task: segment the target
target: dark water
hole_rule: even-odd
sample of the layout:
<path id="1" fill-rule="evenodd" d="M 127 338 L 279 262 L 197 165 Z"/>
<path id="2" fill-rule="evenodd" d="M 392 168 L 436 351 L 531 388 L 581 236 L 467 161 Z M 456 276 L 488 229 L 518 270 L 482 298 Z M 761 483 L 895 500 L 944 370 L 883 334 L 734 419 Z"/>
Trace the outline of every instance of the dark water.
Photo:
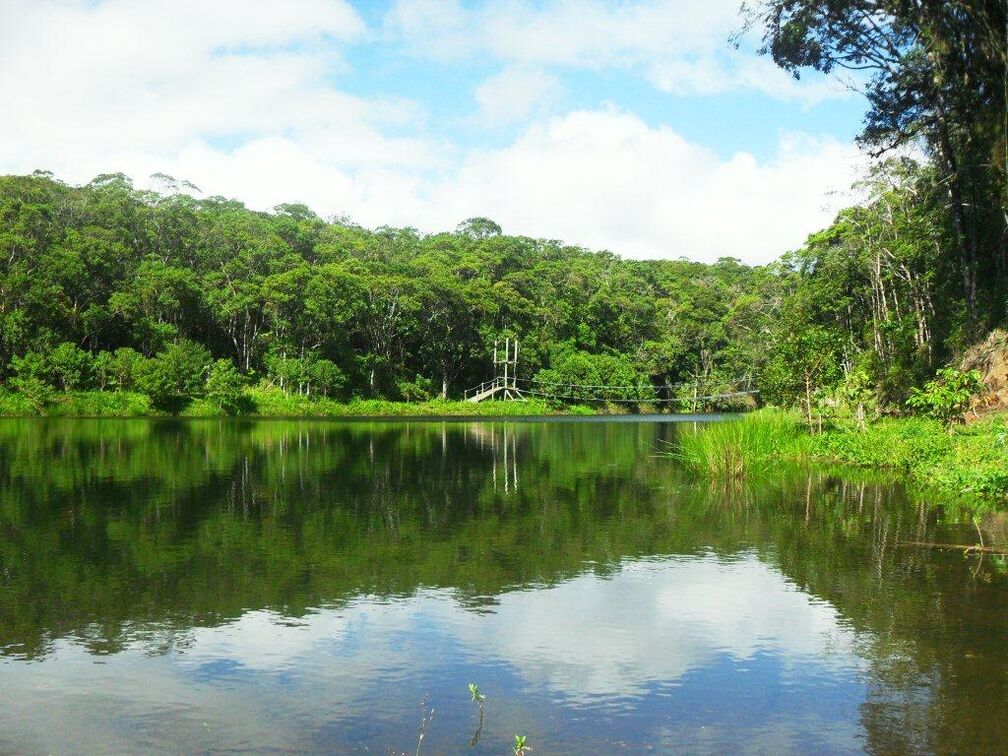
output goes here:
<path id="1" fill-rule="evenodd" d="M 1006 752 L 1008 745 L 1008 580 L 1003 559 L 912 548 L 898 541 L 960 539 L 976 532 L 953 507 L 909 498 L 897 484 L 796 470 L 757 485 L 726 487 L 696 482 L 653 453 L 677 426 L 656 422 L 399 423 L 67 421 L 2 421 L 0 425 L 0 752 L 179 752 L 231 750 L 415 752 L 420 701 L 434 707 L 423 753 L 466 753 L 479 721 L 466 684 L 476 681 L 487 696 L 486 719 L 473 753 L 509 753 L 514 732 L 526 734 L 535 754 L 671 752 Z M 996 539 L 1001 520 L 989 517 L 982 526 Z"/>

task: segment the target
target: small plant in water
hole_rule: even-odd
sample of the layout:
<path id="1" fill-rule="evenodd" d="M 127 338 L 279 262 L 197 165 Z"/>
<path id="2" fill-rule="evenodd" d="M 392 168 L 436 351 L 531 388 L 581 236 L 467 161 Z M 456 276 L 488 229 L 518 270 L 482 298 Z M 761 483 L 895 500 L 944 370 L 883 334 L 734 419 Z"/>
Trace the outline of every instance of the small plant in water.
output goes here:
<path id="1" fill-rule="evenodd" d="M 736 419 L 709 423 L 692 430 L 684 430 L 677 440 L 676 449 L 672 456 L 694 472 L 725 480 L 737 480 L 749 476 L 768 472 L 786 450 L 798 444 L 798 429 L 794 418 L 781 411 L 762 410 Z"/>
<path id="2" fill-rule="evenodd" d="M 472 701 L 478 704 L 481 712 L 483 709 L 483 704 L 486 698 L 486 696 L 480 692 L 478 685 L 475 683 L 469 683 L 468 688 Z"/>
<path id="3" fill-rule="evenodd" d="M 420 756 L 422 749 L 422 744 L 434 715 L 434 708 L 428 705 L 428 697 L 425 695 L 421 700 L 419 707 L 419 720 L 416 756 Z"/>
<path id="4" fill-rule="evenodd" d="M 523 735 L 516 735 L 514 737 L 513 752 L 514 756 L 524 756 L 533 750 L 532 746 L 527 745 L 527 737 Z"/>
<path id="5" fill-rule="evenodd" d="M 475 683 L 469 683 L 468 685 L 471 701 L 477 704 L 479 711 L 479 720 L 478 725 L 469 742 L 469 748 L 475 747 L 479 741 L 484 723 L 484 704 L 486 696 L 480 692 L 478 685 Z"/>

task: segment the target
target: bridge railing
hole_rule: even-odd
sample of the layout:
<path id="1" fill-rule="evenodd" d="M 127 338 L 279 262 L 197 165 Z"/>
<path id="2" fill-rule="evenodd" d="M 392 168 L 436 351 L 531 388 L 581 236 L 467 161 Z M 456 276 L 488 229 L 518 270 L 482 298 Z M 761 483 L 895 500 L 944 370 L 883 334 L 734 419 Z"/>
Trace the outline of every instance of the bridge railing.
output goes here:
<path id="1" fill-rule="evenodd" d="M 485 392 L 491 389 L 503 386 L 503 379 L 498 377 L 489 381 L 485 381 L 478 386 L 468 389 L 464 391 L 464 399 L 468 400 Z"/>
<path id="2" fill-rule="evenodd" d="M 464 399 L 472 400 L 496 389 L 511 389 L 518 393 L 553 400 L 611 403 L 689 405 L 704 402 L 735 399 L 760 394 L 758 390 L 753 388 L 750 375 L 734 381 L 719 381 L 712 384 L 699 381 L 659 385 L 628 385 L 622 386 L 583 384 L 570 384 L 532 379 L 499 376 L 464 391 Z M 680 394 L 680 390 L 687 387 L 692 388 L 692 392 Z"/>

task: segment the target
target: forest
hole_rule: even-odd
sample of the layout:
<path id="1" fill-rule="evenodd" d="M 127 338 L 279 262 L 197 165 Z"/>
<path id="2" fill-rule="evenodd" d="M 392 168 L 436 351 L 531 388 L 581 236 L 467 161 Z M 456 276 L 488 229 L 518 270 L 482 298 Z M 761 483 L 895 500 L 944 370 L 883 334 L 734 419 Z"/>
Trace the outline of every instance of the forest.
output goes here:
<path id="1" fill-rule="evenodd" d="M 685 383 L 716 389 L 752 379 L 764 402 L 802 407 L 811 421 L 814 408 L 857 396 L 882 406 L 901 406 L 913 391 L 1005 319 L 1008 278 L 1004 4 L 772 1 L 744 9 L 748 27 L 763 34 L 763 52 L 790 73 L 856 71 L 869 105 L 859 143 L 878 159 L 858 187 L 862 200 L 771 265 L 752 267 L 728 256 L 711 265 L 680 259 L 635 261 L 550 240 L 508 235 L 490 218 L 469 218 L 452 231 L 428 234 L 409 228 L 364 228 L 343 217 L 324 219 L 302 204 L 284 204 L 262 213 L 224 197 L 204 197 L 185 181 L 157 174 L 158 191 L 137 189 L 128 176 L 112 172 L 75 187 L 46 172 L 0 178 L 0 380 L 42 413 L 57 392 L 138 392 L 163 411 L 177 411 L 196 398 L 209 399 L 225 412 L 243 411 L 239 398 L 250 388 L 287 395 L 347 399 L 358 397 L 411 401 L 460 397 L 464 389 L 492 377 L 494 340 L 516 338 L 521 346 L 520 376 L 555 383 L 638 387 L 646 393 Z"/>

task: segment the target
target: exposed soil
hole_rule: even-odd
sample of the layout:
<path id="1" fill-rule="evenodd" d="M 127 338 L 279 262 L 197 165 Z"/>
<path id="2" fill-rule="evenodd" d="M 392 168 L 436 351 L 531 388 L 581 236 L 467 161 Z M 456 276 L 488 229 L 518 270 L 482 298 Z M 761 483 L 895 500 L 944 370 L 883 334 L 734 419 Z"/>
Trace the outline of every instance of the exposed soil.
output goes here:
<path id="1" fill-rule="evenodd" d="M 975 409 L 977 413 L 988 413 L 994 411 L 1008 410 L 1008 331 L 996 329 L 984 341 L 969 349 L 964 356 L 961 367 L 965 370 L 980 370 L 987 390 L 979 397 Z"/>

